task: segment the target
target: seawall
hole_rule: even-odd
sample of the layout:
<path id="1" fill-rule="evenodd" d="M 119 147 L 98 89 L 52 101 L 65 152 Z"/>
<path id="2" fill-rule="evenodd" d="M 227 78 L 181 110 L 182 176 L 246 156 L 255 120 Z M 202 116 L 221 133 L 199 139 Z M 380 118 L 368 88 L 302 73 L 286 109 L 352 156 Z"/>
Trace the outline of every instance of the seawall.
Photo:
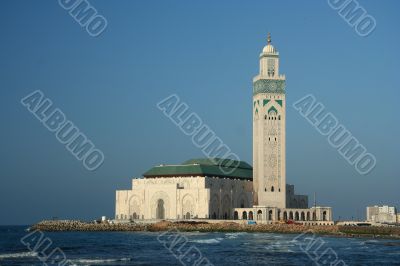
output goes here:
<path id="1" fill-rule="evenodd" d="M 259 224 L 249 225 L 241 223 L 231 222 L 224 222 L 210 223 L 206 221 L 201 222 L 197 221 L 161 221 L 150 223 L 92 223 L 77 221 L 65 220 L 67 221 L 42 221 L 32 226 L 30 230 L 51 231 L 55 232 L 60 231 L 149 231 L 153 232 L 162 231 L 166 231 L 174 229 L 184 232 L 192 231 L 207 232 L 251 232 L 274 233 L 285 233 L 298 234 L 308 232 L 323 235 L 330 235 L 350 237 L 373 237 L 396 238 L 400 238 L 400 227 L 385 227 L 363 226 L 349 226 L 327 225 L 323 226 L 317 225 L 277 224 Z"/>

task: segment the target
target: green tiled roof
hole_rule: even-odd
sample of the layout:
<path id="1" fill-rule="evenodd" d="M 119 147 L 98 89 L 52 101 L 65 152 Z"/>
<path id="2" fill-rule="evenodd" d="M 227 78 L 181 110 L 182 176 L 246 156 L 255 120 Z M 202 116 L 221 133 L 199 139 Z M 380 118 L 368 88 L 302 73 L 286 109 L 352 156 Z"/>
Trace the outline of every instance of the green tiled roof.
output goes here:
<path id="1" fill-rule="evenodd" d="M 216 158 L 214 159 L 202 158 L 200 159 L 192 159 L 185 162 L 179 165 L 164 165 L 156 166 L 152 168 L 143 174 L 144 177 L 158 177 L 181 176 L 204 176 L 234 178 L 245 179 L 252 180 L 252 166 L 247 163 L 243 161 L 237 161 L 226 159 L 222 159 Z"/>

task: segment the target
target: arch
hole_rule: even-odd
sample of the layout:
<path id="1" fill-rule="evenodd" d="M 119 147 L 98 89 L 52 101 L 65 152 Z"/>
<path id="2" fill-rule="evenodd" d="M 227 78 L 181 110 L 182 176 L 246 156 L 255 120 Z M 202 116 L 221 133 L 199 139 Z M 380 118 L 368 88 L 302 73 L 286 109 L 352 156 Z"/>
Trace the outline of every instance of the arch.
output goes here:
<path id="1" fill-rule="evenodd" d="M 163 211 L 163 217 L 165 217 L 161 219 L 165 219 L 169 218 L 170 206 L 170 202 L 169 197 L 167 193 L 163 191 L 159 191 L 155 193 L 154 193 L 150 201 L 151 214 L 151 218 L 159 219 L 160 218 L 156 218 L 161 215 Z"/>
<path id="2" fill-rule="evenodd" d="M 281 220 L 281 210 L 278 210 L 278 220 Z"/>
<path id="3" fill-rule="evenodd" d="M 286 211 L 284 211 L 283 216 L 283 220 L 287 221 L 288 220 L 288 216 Z"/>
<path id="4" fill-rule="evenodd" d="M 136 213 L 135 211 L 132 215 L 132 219 L 134 219 L 134 220 L 139 218 L 139 214 L 138 216 Z"/>
<path id="5" fill-rule="evenodd" d="M 245 211 L 243 211 L 242 215 L 242 219 L 245 220 L 247 220 L 247 212 Z"/>
<path id="6" fill-rule="evenodd" d="M 253 212 L 251 211 L 249 211 L 249 220 L 253 220 Z"/>
<path id="7" fill-rule="evenodd" d="M 190 217 L 193 217 L 195 213 L 195 207 L 193 195 L 187 194 L 183 196 L 181 203 L 182 208 L 182 212 L 181 212 L 184 219 L 190 219 Z M 186 214 L 190 213 L 189 214 L 189 215 Z"/>
<path id="8" fill-rule="evenodd" d="M 310 221 L 310 212 L 307 212 L 307 221 Z"/>
<path id="9" fill-rule="evenodd" d="M 156 212 L 156 219 L 165 219 L 165 213 L 164 200 L 162 199 L 158 199 L 157 203 Z"/>
<path id="10" fill-rule="evenodd" d="M 301 215 L 301 221 L 305 221 L 305 214 L 302 210 Z"/>
<path id="11" fill-rule="evenodd" d="M 138 196 L 134 195 L 132 195 L 129 200 L 129 217 L 132 219 L 139 219 L 140 209 L 140 200 Z M 135 213 L 137 218 L 134 218 L 134 215 Z"/>
<path id="12" fill-rule="evenodd" d="M 271 187 L 271 192 L 274 192 L 274 186 Z"/>
<path id="13" fill-rule="evenodd" d="M 191 217 L 191 213 L 190 212 L 186 212 L 186 214 L 184 214 L 184 219 L 190 219 Z"/>
<path id="14" fill-rule="evenodd" d="M 273 106 L 271 106 L 268 110 L 268 115 L 276 115 L 278 113 L 277 109 Z"/>
<path id="15" fill-rule="evenodd" d="M 296 210 L 295 215 L 295 220 L 298 221 L 299 219 L 299 214 Z"/>
<path id="16" fill-rule="evenodd" d="M 224 219 L 228 219 L 232 217 L 230 217 L 231 211 L 231 200 L 229 195 L 227 194 L 223 196 L 222 201 L 222 208 L 221 213 L 222 211 L 223 217 Z"/>
<path id="17" fill-rule="evenodd" d="M 327 212 L 325 211 L 323 211 L 323 219 L 321 220 L 326 221 L 327 221 Z"/>
<path id="18" fill-rule="evenodd" d="M 291 210 L 289 213 L 289 220 L 293 220 L 293 213 Z"/>
<path id="19" fill-rule="evenodd" d="M 241 208 L 245 208 L 249 206 L 246 195 L 245 193 L 242 193 L 237 197 L 236 206 L 239 206 Z M 235 196 L 234 198 L 236 198 Z"/>
<path id="20" fill-rule="evenodd" d="M 236 211 L 234 211 L 234 220 L 238 220 L 238 212 Z"/>
<path id="21" fill-rule="evenodd" d="M 273 211 L 271 210 L 269 210 L 268 215 L 268 220 L 272 220 Z"/>
<path id="22" fill-rule="evenodd" d="M 219 202 L 219 198 L 217 194 L 213 194 L 211 197 L 210 204 L 209 209 L 210 207 L 210 213 L 214 214 L 211 216 L 213 217 L 212 219 L 216 219 L 220 216 L 220 212 L 219 208 L 220 204 Z M 215 215 L 215 218 L 214 217 Z"/>
<path id="23" fill-rule="evenodd" d="M 312 215 L 312 220 L 314 221 L 318 220 L 316 218 L 316 212 L 314 211 Z"/>
<path id="24" fill-rule="evenodd" d="M 257 213 L 257 220 L 262 220 L 262 210 L 258 210 Z"/>

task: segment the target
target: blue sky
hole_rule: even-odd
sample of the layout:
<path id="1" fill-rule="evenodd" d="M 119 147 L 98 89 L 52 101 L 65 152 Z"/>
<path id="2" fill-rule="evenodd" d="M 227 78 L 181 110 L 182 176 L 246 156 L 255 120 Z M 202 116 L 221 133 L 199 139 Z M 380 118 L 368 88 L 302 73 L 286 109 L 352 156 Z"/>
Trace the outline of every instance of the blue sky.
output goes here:
<path id="1" fill-rule="evenodd" d="M 252 163 L 252 78 L 258 73 L 258 56 L 266 41 L 267 32 L 271 31 L 273 44 L 281 54 L 281 72 L 287 77 L 287 181 L 296 185 L 297 192 L 310 195 L 316 192 L 318 204 L 332 206 L 335 218 L 364 216 L 366 205 L 386 203 L 400 207 L 398 166 L 400 125 L 397 107 L 399 96 L 399 29 L 399 1 L 358 1 L 377 22 L 376 30 L 368 37 L 361 37 L 324 1 L 89 1 L 108 22 L 108 27 L 102 35 L 93 39 L 56 1 L 2 1 L 0 11 L 0 113 L 2 128 L 0 135 L 1 152 L 0 200 L 1 224 L 28 224 L 50 217 L 86 219 L 114 215 L 115 189 L 129 189 L 132 177 L 138 177 L 152 166 L 162 163 L 179 163 L 191 158 L 204 156 L 187 137 L 156 108 L 156 103 L 174 92 L 197 113 L 242 160 Z M 87 171 L 19 101 L 22 97 L 37 89 L 42 90 L 93 142 L 105 155 L 104 164 L 94 172 Z M 359 175 L 317 131 L 292 108 L 290 104 L 309 93 L 314 94 L 353 134 L 377 159 L 377 167 L 367 176 Z"/>

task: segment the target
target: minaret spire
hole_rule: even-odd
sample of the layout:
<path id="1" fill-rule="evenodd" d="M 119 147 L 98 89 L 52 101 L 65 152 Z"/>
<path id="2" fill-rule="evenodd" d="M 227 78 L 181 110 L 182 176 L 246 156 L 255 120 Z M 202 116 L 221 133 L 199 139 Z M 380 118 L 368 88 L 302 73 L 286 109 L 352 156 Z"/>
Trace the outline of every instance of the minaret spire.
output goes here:
<path id="1" fill-rule="evenodd" d="M 271 35 L 269 31 L 268 34 L 267 40 L 268 44 L 271 44 Z"/>

